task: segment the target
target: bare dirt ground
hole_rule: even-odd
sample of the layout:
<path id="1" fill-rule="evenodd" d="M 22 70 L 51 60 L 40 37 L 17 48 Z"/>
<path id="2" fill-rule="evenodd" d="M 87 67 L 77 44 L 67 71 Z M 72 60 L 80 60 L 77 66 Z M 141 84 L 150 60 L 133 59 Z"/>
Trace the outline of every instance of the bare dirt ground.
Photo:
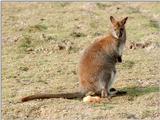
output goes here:
<path id="1" fill-rule="evenodd" d="M 9 120 L 77 120 L 142 120 L 160 120 L 160 96 L 159 92 L 160 76 L 160 2 L 151 3 L 143 2 L 134 3 L 126 2 L 91 3 L 84 2 L 78 3 L 65 3 L 43 2 L 35 3 L 37 2 L 23 3 L 15 2 L 10 3 L 4 2 L 2 4 L 2 78 L 2 120 Z M 127 42 L 123 57 L 123 63 L 117 65 L 118 76 L 114 87 L 120 90 L 125 90 L 129 93 L 126 95 L 112 98 L 111 102 L 106 101 L 106 102 L 94 104 L 87 104 L 78 99 L 69 100 L 65 99 L 36 100 L 23 103 L 19 100 L 24 96 L 39 93 L 52 93 L 71 92 L 78 91 L 79 87 L 78 86 L 77 65 L 79 60 L 81 51 L 96 39 L 108 33 L 110 23 L 109 18 L 110 14 L 118 18 L 128 16 L 129 18 L 126 25 L 127 35 Z"/>

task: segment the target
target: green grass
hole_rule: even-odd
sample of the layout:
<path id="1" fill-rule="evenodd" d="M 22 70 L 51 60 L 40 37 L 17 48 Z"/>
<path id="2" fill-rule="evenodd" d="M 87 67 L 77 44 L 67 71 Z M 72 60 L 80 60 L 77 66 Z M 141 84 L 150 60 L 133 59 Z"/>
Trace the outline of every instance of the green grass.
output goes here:
<path id="1" fill-rule="evenodd" d="M 135 62 L 130 60 L 128 60 L 124 62 L 121 66 L 122 69 L 130 69 L 134 66 Z"/>
<path id="2" fill-rule="evenodd" d="M 150 26 L 156 28 L 156 29 L 160 29 L 160 22 L 155 20 L 150 20 L 149 23 L 150 21 Z"/>
<path id="3" fill-rule="evenodd" d="M 19 70 L 24 71 L 28 71 L 29 69 L 29 68 L 25 66 L 21 66 L 19 69 Z"/>
<path id="4" fill-rule="evenodd" d="M 96 3 L 97 7 L 102 10 L 103 10 L 107 7 L 110 7 L 112 5 L 105 3 Z"/>
<path id="5" fill-rule="evenodd" d="M 27 31 L 30 32 L 44 31 L 47 30 L 48 27 L 44 24 L 36 24 L 38 25 L 30 26 L 28 27 Z"/>
<path id="6" fill-rule="evenodd" d="M 153 116 L 151 115 L 155 112 L 152 110 L 146 110 L 142 112 L 141 117 L 143 119 L 148 118 L 146 117 Z"/>
<path id="7" fill-rule="evenodd" d="M 86 35 L 84 33 L 80 32 L 74 32 L 70 34 L 72 37 L 85 37 Z"/>
<path id="8" fill-rule="evenodd" d="M 130 7 L 127 12 L 129 13 L 127 14 L 135 14 L 136 12 L 136 14 L 140 13 L 139 9 L 138 8 L 134 8 Z"/>
<path id="9" fill-rule="evenodd" d="M 126 93 L 130 96 L 139 96 L 151 93 L 156 92 L 160 92 L 160 88 L 158 87 L 142 87 L 144 88 L 140 87 L 133 87 L 129 88 L 124 88 L 123 90 L 128 92 Z"/>
<path id="10" fill-rule="evenodd" d="M 23 35 L 23 37 L 19 43 L 19 47 L 18 45 L 20 52 L 27 52 L 27 51 L 29 48 L 33 47 L 33 46 L 32 42 L 33 44 L 33 40 L 31 36 L 27 35 Z"/>

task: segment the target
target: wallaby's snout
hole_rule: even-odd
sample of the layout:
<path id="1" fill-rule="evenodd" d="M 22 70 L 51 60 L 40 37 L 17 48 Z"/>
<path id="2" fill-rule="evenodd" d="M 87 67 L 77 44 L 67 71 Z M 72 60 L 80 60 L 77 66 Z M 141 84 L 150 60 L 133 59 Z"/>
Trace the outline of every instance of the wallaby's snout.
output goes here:
<path id="1" fill-rule="evenodd" d="M 123 36 L 125 33 L 125 25 L 128 18 L 129 17 L 126 17 L 121 20 L 117 20 L 112 16 L 110 16 L 110 20 L 112 24 L 112 34 L 113 34 L 115 38 L 119 39 L 119 38 L 123 37 Z"/>

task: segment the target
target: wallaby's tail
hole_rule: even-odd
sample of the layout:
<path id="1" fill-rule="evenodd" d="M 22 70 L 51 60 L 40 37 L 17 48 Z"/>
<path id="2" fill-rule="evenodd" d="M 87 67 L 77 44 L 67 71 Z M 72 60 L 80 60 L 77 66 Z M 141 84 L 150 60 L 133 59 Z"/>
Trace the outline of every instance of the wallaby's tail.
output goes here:
<path id="1" fill-rule="evenodd" d="M 78 98 L 82 98 L 86 95 L 85 94 L 78 92 L 74 92 L 76 93 L 67 93 L 53 94 L 40 94 L 28 96 L 21 99 L 22 102 L 25 102 L 31 100 L 38 99 L 42 99 L 57 98 L 64 98 L 69 99 Z"/>

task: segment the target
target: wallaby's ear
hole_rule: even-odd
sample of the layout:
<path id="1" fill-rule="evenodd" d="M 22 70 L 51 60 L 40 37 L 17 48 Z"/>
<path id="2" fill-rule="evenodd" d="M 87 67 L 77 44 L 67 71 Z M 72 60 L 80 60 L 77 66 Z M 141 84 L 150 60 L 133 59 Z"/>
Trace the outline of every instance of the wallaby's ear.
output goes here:
<path id="1" fill-rule="evenodd" d="M 112 16 L 110 16 L 111 23 L 114 24 L 116 23 L 116 21 L 114 17 Z"/>
<path id="2" fill-rule="evenodd" d="M 128 18 L 129 17 L 126 17 L 120 22 L 124 25 L 125 24 Z"/>

